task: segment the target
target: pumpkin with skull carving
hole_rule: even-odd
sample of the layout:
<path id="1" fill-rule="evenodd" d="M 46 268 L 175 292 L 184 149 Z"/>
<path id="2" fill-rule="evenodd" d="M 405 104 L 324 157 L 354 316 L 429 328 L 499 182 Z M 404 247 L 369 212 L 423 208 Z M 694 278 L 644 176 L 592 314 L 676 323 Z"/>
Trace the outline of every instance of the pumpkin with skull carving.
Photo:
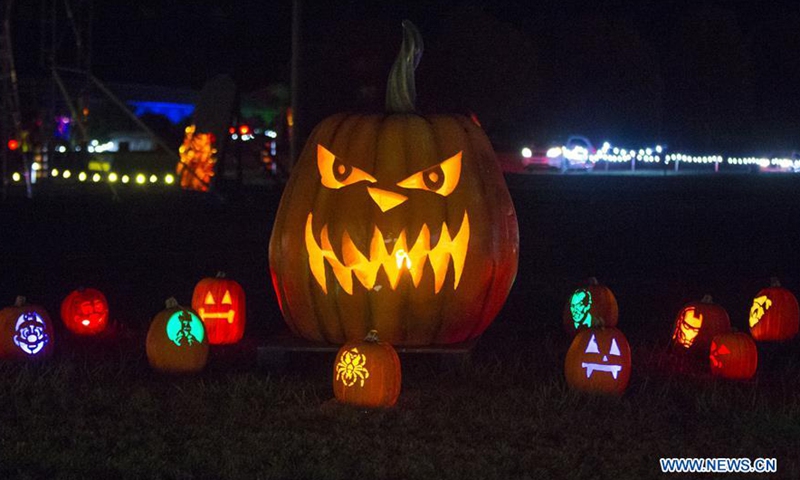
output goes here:
<path id="1" fill-rule="evenodd" d="M 565 375 L 568 385 L 573 389 L 582 391 L 620 395 L 624 392 L 627 387 L 631 372 L 631 353 L 628 341 L 621 331 L 612 327 L 606 328 L 587 328 L 579 330 L 568 351 L 565 362 Z"/>
<path id="2" fill-rule="evenodd" d="M 338 114 L 323 121 L 312 133 L 292 173 L 281 200 L 270 243 L 270 265 L 273 282 L 284 317 L 294 332 L 307 339 L 337 343 L 363 338 L 372 329 L 380 330 L 382 339 L 397 346 L 454 343 L 476 337 L 486 329 L 504 303 L 516 274 L 518 251 L 518 231 L 514 207 L 488 139 L 479 126 L 463 115 L 418 115 L 409 103 L 396 99 L 413 97 L 413 82 L 394 81 L 400 71 L 412 74 L 418 34 L 411 24 L 404 22 L 406 36 L 387 91 L 388 114 Z"/>

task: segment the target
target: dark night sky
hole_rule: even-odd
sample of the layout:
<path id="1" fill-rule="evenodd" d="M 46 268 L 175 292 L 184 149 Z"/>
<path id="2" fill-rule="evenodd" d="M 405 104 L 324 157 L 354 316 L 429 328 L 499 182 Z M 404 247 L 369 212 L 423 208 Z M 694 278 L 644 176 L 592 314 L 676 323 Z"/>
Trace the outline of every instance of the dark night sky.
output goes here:
<path id="1" fill-rule="evenodd" d="M 475 111 L 488 122 L 487 130 L 511 137 L 530 135 L 541 138 L 580 132 L 644 142 L 667 139 L 679 144 L 716 149 L 719 145 L 752 148 L 752 142 L 770 142 L 782 148 L 800 148 L 800 141 L 793 140 L 800 128 L 800 90 L 796 86 L 800 73 L 800 2 L 743 0 L 670 2 L 651 0 L 584 1 L 557 0 L 511 3 L 471 1 L 402 2 L 384 1 L 315 2 L 305 0 L 303 14 L 304 99 L 320 108 L 310 116 L 316 119 L 342 108 L 377 106 L 381 101 L 384 79 L 401 39 L 400 21 L 406 17 L 416 22 L 426 41 L 426 52 L 418 71 L 420 102 L 427 110 L 450 109 Z M 289 83 L 291 2 L 127 2 L 94 0 L 92 12 L 92 71 L 104 81 L 158 84 L 198 89 L 216 73 L 229 73 L 244 92 L 278 82 Z M 15 49 L 20 73 L 35 72 L 38 67 L 40 2 L 17 2 L 15 17 Z M 90 0 L 71 0 L 77 11 Z M 527 131 L 507 134 L 522 124 Z M 71 38 L 64 32 L 64 46 Z"/>

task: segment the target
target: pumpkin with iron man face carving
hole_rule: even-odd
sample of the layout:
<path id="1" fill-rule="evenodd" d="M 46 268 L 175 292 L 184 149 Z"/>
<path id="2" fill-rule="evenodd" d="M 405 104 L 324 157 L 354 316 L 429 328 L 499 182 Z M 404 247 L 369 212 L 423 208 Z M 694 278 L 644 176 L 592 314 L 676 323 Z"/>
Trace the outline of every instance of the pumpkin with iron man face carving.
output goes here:
<path id="1" fill-rule="evenodd" d="M 219 272 L 215 278 L 203 278 L 195 287 L 192 298 L 192 309 L 197 312 L 204 323 L 210 344 L 228 344 L 238 342 L 243 336 L 246 322 L 245 299 L 244 291 L 240 284 L 233 280 L 225 278 L 224 272 Z"/>
<path id="2" fill-rule="evenodd" d="M 698 354 L 703 356 L 707 354 L 712 339 L 715 335 L 730 332 L 731 326 L 728 314 L 722 306 L 714 303 L 711 295 L 706 295 L 698 302 L 692 302 L 688 304 L 681 310 L 676 318 L 672 342 L 678 350 Z"/>
<path id="3" fill-rule="evenodd" d="M 108 323 L 108 304 L 105 296 L 98 290 L 91 288 L 79 288 L 68 295 L 61 304 L 61 318 L 67 328 L 74 333 L 81 335 L 94 335 L 103 331 L 106 327 Z"/>
<path id="4" fill-rule="evenodd" d="M 518 231 L 513 205 L 490 144 L 482 130 L 467 117 L 455 115 L 420 116 L 396 97 L 413 97 L 406 82 L 395 81 L 398 72 L 413 72 L 413 65 L 402 63 L 405 57 L 412 64 L 418 33 L 407 24 L 403 52 L 395 65 L 387 94 L 388 115 L 338 114 L 323 121 L 311 135 L 286 186 L 276 218 L 270 243 L 270 266 L 275 290 L 285 319 L 294 332 L 311 340 L 338 343 L 362 338 L 372 329 L 380 331 L 382 339 L 397 346 L 453 343 L 480 336 L 504 303 L 517 271 Z"/>

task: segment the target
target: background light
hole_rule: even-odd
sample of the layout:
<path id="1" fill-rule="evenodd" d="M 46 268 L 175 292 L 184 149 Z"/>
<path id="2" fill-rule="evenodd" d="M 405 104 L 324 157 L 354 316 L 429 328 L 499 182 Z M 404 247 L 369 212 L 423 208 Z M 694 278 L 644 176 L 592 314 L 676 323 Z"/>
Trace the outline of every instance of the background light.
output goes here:
<path id="1" fill-rule="evenodd" d="M 78 176 L 79 181 L 83 182 L 84 181 L 87 179 L 87 174 L 84 172 L 80 172 Z"/>

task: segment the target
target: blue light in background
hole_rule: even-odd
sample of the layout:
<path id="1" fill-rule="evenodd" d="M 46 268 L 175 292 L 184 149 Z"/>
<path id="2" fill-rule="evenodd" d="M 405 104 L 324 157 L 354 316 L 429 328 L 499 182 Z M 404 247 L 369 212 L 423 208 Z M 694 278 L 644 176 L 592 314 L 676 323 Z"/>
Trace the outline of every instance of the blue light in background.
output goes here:
<path id="1" fill-rule="evenodd" d="M 131 101 L 127 103 L 133 107 L 135 116 L 140 117 L 145 114 L 149 113 L 162 115 L 166 117 L 174 124 L 179 124 L 186 118 L 191 116 L 194 110 L 194 105 L 189 104 L 166 102 L 142 101 Z"/>

